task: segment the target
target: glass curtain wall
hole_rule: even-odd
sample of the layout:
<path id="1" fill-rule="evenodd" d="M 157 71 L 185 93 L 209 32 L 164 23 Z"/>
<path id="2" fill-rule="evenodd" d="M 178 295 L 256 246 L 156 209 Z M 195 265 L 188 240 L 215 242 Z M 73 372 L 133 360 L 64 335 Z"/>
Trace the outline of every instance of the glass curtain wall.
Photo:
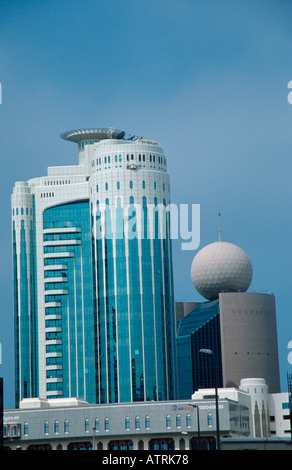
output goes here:
<path id="1" fill-rule="evenodd" d="M 53 207 L 46 210 L 43 217 L 44 241 L 45 304 L 46 324 L 46 350 L 47 388 L 48 398 L 63 397 L 79 397 L 91 402 L 95 402 L 95 361 L 92 282 L 92 265 L 91 246 L 89 201 L 82 201 Z"/>
<path id="2" fill-rule="evenodd" d="M 96 322 L 97 368 L 97 403 L 154 400 L 166 400 L 173 397 L 175 388 L 173 371 L 172 342 L 171 324 L 173 320 L 172 280 L 170 263 L 171 253 L 170 241 L 168 235 L 163 240 L 155 233 L 154 239 L 134 237 L 124 231 L 130 226 L 126 223 L 119 198 L 117 198 L 117 206 L 113 208 L 106 199 L 106 211 L 103 219 L 97 200 L 96 220 L 92 219 L 92 223 L 100 226 L 104 222 L 103 232 L 104 236 L 98 237 L 93 236 L 93 251 L 95 255 L 94 263 L 96 271 L 95 287 L 96 291 L 95 301 Z M 134 197 L 131 196 L 126 221 L 132 220 L 132 225 L 136 223 L 136 210 Z M 146 234 L 149 221 L 146 197 L 143 197 L 142 224 Z M 155 226 L 157 231 L 159 226 L 157 212 Z M 99 229 L 93 228 L 94 233 L 101 233 Z M 167 230 L 169 230 L 169 217 L 167 217 Z"/>

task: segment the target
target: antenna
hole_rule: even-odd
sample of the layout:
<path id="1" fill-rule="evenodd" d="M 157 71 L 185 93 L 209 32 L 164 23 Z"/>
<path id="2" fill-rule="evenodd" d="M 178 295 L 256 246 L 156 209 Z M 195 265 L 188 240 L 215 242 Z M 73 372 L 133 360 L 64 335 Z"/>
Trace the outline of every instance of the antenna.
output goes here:
<path id="1" fill-rule="evenodd" d="M 219 217 L 219 240 L 221 243 L 221 216 L 220 211 L 218 215 Z"/>

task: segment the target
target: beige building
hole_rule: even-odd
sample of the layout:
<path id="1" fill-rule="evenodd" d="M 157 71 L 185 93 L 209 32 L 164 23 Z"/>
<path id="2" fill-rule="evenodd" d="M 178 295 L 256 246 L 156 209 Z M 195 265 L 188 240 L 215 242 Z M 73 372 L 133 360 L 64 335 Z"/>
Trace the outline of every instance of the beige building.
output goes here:
<path id="1" fill-rule="evenodd" d="M 223 383 L 225 387 L 239 386 L 242 377 L 248 377 L 255 378 L 260 377 L 264 378 L 268 386 L 270 393 L 280 393 L 280 382 L 277 335 L 275 300 L 274 295 L 254 293 L 238 293 L 219 293 L 220 319 L 221 343 L 222 365 Z"/>

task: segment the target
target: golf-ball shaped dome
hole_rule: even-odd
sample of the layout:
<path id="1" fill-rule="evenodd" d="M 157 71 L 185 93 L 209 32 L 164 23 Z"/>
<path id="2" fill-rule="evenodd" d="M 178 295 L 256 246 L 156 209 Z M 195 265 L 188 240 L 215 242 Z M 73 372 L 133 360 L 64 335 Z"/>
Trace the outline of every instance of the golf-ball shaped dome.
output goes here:
<path id="1" fill-rule="evenodd" d="M 250 285 L 252 278 L 252 266 L 249 258 L 243 250 L 237 246 L 231 243 L 219 241 L 210 244 L 201 249 L 194 258 L 191 267 L 191 279 L 198 293 L 208 300 L 213 300 L 218 298 L 220 292 L 246 292 Z"/>

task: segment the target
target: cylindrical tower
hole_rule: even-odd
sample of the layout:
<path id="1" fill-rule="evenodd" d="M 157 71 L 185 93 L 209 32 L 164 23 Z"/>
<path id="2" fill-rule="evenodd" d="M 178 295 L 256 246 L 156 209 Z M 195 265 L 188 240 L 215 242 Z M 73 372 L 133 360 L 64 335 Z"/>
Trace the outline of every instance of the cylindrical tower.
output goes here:
<path id="1" fill-rule="evenodd" d="M 221 345 L 220 360 L 222 364 L 222 379 L 224 387 L 239 386 L 240 380 L 244 377 L 262 377 L 266 382 L 271 393 L 278 393 L 280 389 L 280 382 L 277 335 L 275 297 L 271 294 L 253 293 L 247 292 L 252 280 L 253 268 L 248 256 L 241 248 L 231 243 L 219 241 L 210 244 L 202 248 L 193 259 L 191 270 L 191 275 L 193 283 L 198 292 L 211 303 L 205 303 L 206 308 L 219 300 L 220 322 L 220 339 Z"/>
<path id="2" fill-rule="evenodd" d="M 169 215 L 167 208 L 169 201 L 169 177 L 166 171 L 166 159 L 162 150 L 156 142 L 143 140 L 126 140 L 111 139 L 98 142 L 95 153 L 92 155 L 90 184 L 92 223 L 93 255 L 95 271 L 96 367 L 96 377 L 97 403 L 151 400 L 164 400 L 174 398 L 176 385 L 174 340 L 175 336 L 172 262 Z"/>

